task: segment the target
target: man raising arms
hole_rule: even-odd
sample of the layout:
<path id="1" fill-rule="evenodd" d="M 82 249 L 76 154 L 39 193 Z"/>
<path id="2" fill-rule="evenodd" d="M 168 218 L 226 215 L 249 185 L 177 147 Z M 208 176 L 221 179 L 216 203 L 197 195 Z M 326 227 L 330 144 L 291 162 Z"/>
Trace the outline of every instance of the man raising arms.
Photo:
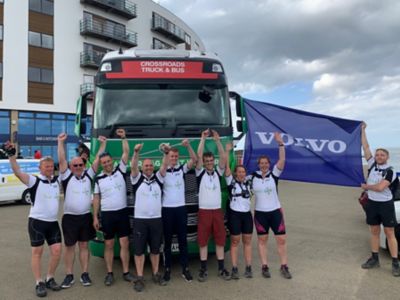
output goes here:
<path id="1" fill-rule="evenodd" d="M 99 154 L 105 151 L 106 143 L 106 138 L 101 136 L 98 138 L 101 144 L 95 160 L 90 168 L 85 169 L 85 164 L 82 157 L 75 157 L 70 161 L 69 168 L 66 158 L 64 145 L 67 135 L 63 133 L 58 136 L 58 153 L 60 177 L 64 192 L 64 214 L 62 220 L 62 227 L 65 245 L 64 260 L 66 272 L 66 276 L 61 285 L 62 288 L 69 288 L 74 283 L 73 268 L 73 264 L 75 257 L 75 246 L 78 241 L 79 248 L 79 256 L 82 272 L 80 279 L 81 283 L 85 286 L 91 286 L 91 280 L 88 273 L 89 254 L 88 247 L 88 240 L 95 238 L 95 231 L 93 227 L 93 219 L 90 211 L 92 202 L 91 194 L 92 182 L 98 169 L 99 159 Z"/>
<path id="2" fill-rule="evenodd" d="M 103 153 L 99 155 L 101 165 L 104 170 L 95 178 L 95 186 L 93 202 L 93 209 L 94 217 L 93 225 L 97 231 L 101 227 L 98 218 L 99 210 L 101 206 L 102 230 L 104 232 L 105 246 L 104 256 L 106 264 L 107 273 L 103 283 L 107 286 L 113 285 L 114 279 L 113 271 L 114 247 L 114 237 L 118 236 L 121 248 L 120 253 L 122 264 L 124 281 L 133 281 L 133 277 L 129 272 L 129 242 L 128 237 L 130 232 L 129 219 L 129 214 L 127 206 L 127 194 L 125 178 L 129 152 L 129 146 L 124 129 L 117 129 L 116 134 L 121 138 L 123 151 L 119 165 L 114 168 L 113 159 L 109 153 Z"/>

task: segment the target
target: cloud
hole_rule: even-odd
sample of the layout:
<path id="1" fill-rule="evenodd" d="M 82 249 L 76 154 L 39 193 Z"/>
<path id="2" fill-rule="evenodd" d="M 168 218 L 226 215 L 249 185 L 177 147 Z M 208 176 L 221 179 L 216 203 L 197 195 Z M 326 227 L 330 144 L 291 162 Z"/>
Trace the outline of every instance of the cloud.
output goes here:
<path id="1" fill-rule="evenodd" d="M 160 4 L 164 5 L 183 19 L 201 36 L 208 50 L 218 53 L 223 62 L 229 78 L 230 87 L 240 92 L 262 93 L 298 82 L 309 82 L 312 89 L 310 99 L 300 107 L 309 110 L 365 120 L 370 124 L 369 131 L 377 133 L 373 137 L 380 141 L 395 140 L 389 136 L 400 133 L 400 102 L 398 98 L 400 94 L 400 65 L 399 61 L 400 45 L 400 1 L 394 0 L 377 1 L 373 0 L 338 0 L 334 1 L 318 0 L 239 0 L 235 1 L 225 0 L 214 1 L 208 0 L 159 0 Z M 400 145 L 400 140 L 392 143 Z"/>

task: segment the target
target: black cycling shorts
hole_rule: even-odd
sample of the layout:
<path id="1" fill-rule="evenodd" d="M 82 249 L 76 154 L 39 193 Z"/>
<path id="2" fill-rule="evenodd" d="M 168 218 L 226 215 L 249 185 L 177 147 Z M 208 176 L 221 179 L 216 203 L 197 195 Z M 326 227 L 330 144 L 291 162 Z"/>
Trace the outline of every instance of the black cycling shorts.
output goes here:
<path id="1" fill-rule="evenodd" d="M 160 217 L 155 219 L 134 219 L 133 224 L 133 241 L 134 253 L 136 256 L 140 256 L 144 254 L 147 244 L 149 245 L 151 254 L 159 254 L 163 236 L 163 231 L 162 220 Z"/>
<path id="2" fill-rule="evenodd" d="M 102 211 L 101 216 L 102 230 L 104 234 L 104 239 L 107 240 L 114 239 L 116 235 L 119 238 L 129 236 L 130 232 L 129 215 L 129 208 L 125 208 L 120 210 L 114 211 Z"/>
<path id="3" fill-rule="evenodd" d="M 286 230 L 283 213 L 282 208 L 280 208 L 273 211 L 268 212 L 256 211 L 255 210 L 254 221 L 256 229 L 258 235 L 263 235 L 268 234 L 270 227 L 275 235 L 281 235 L 286 234 Z"/>
<path id="4" fill-rule="evenodd" d="M 57 243 L 61 243 L 62 239 L 59 225 L 57 221 L 47 222 L 49 221 L 44 221 L 32 218 L 29 218 L 28 223 L 28 230 L 30 238 L 30 242 L 32 247 L 38 247 L 43 245 L 45 240 L 49 246 Z"/>
<path id="5" fill-rule="evenodd" d="M 86 242 L 94 238 L 97 235 L 93 226 L 93 218 L 91 212 L 83 215 L 78 215 L 64 214 L 62 221 L 62 229 L 64 238 L 64 242 L 66 246 L 71 246 L 75 245 L 77 241 Z"/>
<path id="6" fill-rule="evenodd" d="M 229 211 L 228 220 L 228 227 L 232 235 L 248 234 L 252 234 L 253 232 L 253 218 L 251 212 L 239 212 L 232 210 Z"/>
<path id="7" fill-rule="evenodd" d="M 378 225 L 383 224 L 384 227 L 396 227 L 395 209 L 393 200 L 388 201 L 384 202 L 375 201 L 368 199 L 366 206 L 366 223 L 369 225 Z"/>

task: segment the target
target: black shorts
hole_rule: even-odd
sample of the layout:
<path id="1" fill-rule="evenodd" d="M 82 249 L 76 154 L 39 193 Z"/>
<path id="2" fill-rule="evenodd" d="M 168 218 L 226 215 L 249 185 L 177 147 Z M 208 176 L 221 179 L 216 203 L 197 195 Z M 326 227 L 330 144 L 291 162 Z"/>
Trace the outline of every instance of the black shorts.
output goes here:
<path id="1" fill-rule="evenodd" d="M 28 223 L 28 230 L 30 238 L 31 246 L 34 247 L 38 247 L 43 245 L 45 240 L 49 246 L 57 243 L 61 243 L 62 239 L 59 225 L 57 221 L 47 222 L 49 221 L 44 221 L 32 218 L 29 218 Z"/>
<path id="2" fill-rule="evenodd" d="M 393 200 L 384 202 L 375 201 L 368 199 L 366 206 L 366 223 L 369 225 L 378 225 L 383 224 L 384 227 L 396 227 L 395 209 Z"/>
<path id="3" fill-rule="evenodd" d="M 232 235 L 248 234 L 252 234 L 253 232 L 253 218 L 251 212 L 239 212 L 231 210 L 229 211 L 228 222 L 228 227 Z"/>
<path id="4" fill-rule="evenodd" d="M 159 254 L 163 236 L 162 218 L 157 218 L 155 219 L 134 219 L 133 224 L 133 242 L 134 252 L 136 256 L 140 256 L 144 254 L 147 244 L 149 245 L 151 254 Z"/>
<path id="5" fill-rule="evenodd" d="M 97 235 L 93 226 L 93 218 L 91 212 L 83 215 L 77 215 L 65 214 L 62 218 L 62 229 L 64 238 L 64 242 L 66 246 L 71 246 L 75 245 L 77 241 L 86 242 L 94 238 Z"/>
<path id="6" fill-rule="evenodd" d="M 101 216 L 102 230 L 104 234 L 104 239 L 107 240 L 114 239 L 116 235 L 119 238 L 125 237 L 130 234 L 129 213 L 129 208 L 125 208 L 120 210 L 114 211 L 102 211 Z"/>
<path id="7" fill-rule="evenodd" d="M 269 229 L 271 228 L 275 235 L 282 235 L 286 234 L 286 230 L 282 208 L 280 208 L 273 211 L 268 212 L 256 211 L 255 210 L 254 221 L 256 229 L 258 235 L 264 235 L 269 233 Z"/>

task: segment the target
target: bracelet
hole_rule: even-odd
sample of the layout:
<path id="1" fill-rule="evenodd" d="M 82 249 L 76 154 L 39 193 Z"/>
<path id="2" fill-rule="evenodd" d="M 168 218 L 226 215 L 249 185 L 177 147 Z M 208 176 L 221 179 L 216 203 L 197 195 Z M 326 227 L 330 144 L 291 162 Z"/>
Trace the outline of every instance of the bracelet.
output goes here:
<path id="1" fill-rule="evenodd" d="M 126 139 L 126 136 L 120 138 L 123 140 Z"/>
<path id="2" fill-rule="evenodd" d="M 279 144 L 279 147 L 284 147 L 286 145 L 282 144 Z"/>

